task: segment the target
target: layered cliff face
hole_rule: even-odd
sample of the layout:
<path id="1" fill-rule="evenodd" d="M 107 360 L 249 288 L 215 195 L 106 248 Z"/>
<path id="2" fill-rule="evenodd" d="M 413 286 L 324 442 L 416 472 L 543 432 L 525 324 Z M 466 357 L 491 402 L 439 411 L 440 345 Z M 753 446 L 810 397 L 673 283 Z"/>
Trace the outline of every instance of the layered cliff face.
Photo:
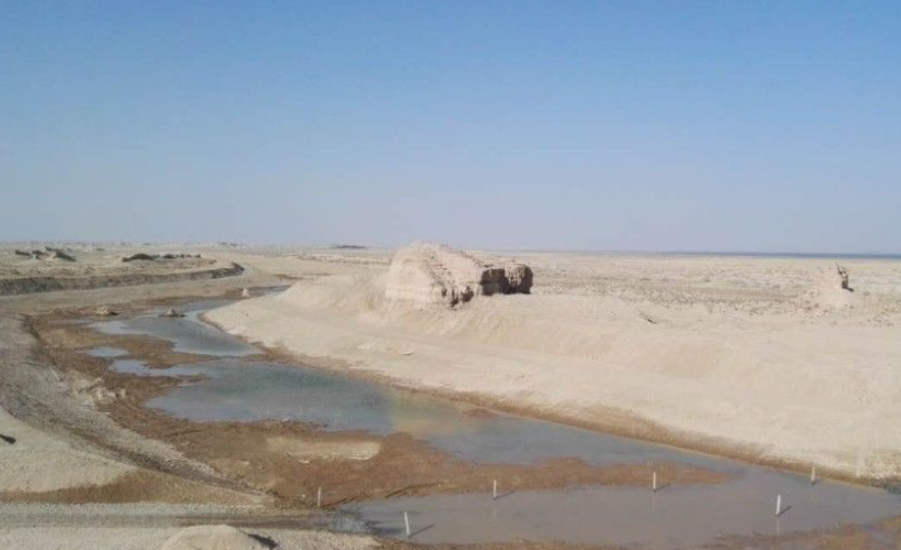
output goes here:
<path id="1" fill-rule="evenodd" d="M 494 294 L 529 293 L 532 285 L 533 275 L 529 266 L 517 263 L 502 264 L 480 260 L 464 252 L 447 246 L 428 243 L 417 243 L 401 249 L 395 254 L 388 271 L 385 296 L 390 301 L 407 302 L 418 308 L 439 307 L 452 308 L 477 296 L 489 296 Z"/>

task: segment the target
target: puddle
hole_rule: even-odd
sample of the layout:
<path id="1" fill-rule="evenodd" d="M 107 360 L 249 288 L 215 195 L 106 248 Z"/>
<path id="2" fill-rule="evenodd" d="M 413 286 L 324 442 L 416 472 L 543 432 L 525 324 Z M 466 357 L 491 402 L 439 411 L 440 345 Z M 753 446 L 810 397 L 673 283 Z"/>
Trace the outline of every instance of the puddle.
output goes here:
<path id="1" fill-rule="evenodd" d="M 492 500 L 487 486 L 485 493 L 382 500 L 351 505 L 342 509 L 385 535 L 403 537 L 403 512 L 409 512 L 414 541 L 457 544 L 510 541 L 517 539 L 624 545 L 657 550 L 692 548 L 713 542 L 720 535 L 772 534 L 834 527 L 847 523 L 863 523 L 901 512 L 901 498 L 884 491 L 828 481 L 811 486 L 806 477 L 667 447 L 504 414 L 473 414 L 473 407 L 311 368 L 236 358 L 255 354 L 258 350 L 196 319 L 207 308 L 227 302 L 193 303 L 184 319 L 143 318 L 97 323 L 113 334 L 143 334 L 172 341 L 177 350 L 222 357 L 208 362 L 151 370 L 141 361 L 125 357 L 115 348 L 96 348 L 88 353 L 112 358 L 112 370 L 142 376 L 202 376 L 149 401 L 145 405 L 171 415 L 197 421 L 253 421 L 263 419 L 294 419 L 315 423 L 330 431 L 363 430 L 378 434 L 406 432 L 460 458 L 481 462 L 533 463 L 558 457 L 575 457 L 597 465 L 616 463 L 678 462 L 732 472 L 735 481 L 711 486 L 667 487 L 655 493 L 648 488 L 595 488 L 521 492 L 504 495 L 503 481 L 499 479 L 501 498 Z M 777 495 L 781 493 L 786 511 L 778 518 L 774 517 Z"/>
<path id="2" fill-rule="evenodd" d="M 458 544 L 508 541 L 518 539 L 565 541 L 578 544 L 605 544 L 664 550 L 695 548 L 715 542 L 716 538 L 725 535 L 781 534 L 866 522 L 901 511 L 899 500 L 886 492 L 827 482 L 812 486 L 803 478 L 762 469 L 751 468 L 733 482 L 719 485 L 670 487 L 655 493 L 647 489 L 609 487 L 548 491 L 523 491 L 493 501 L 488 487 L 483 494 L 446 495 L 370 502 L 343 508 L 368 521 L 379 533 L 404 538 L 403 512 L 408 513 L 415 542 Z M 783 515 L 775 517 L 776 494 L 783 494 Z"/>
<path id="3" fill-rule="evenodd" d="M 89 326 L 103 333 L 113 335 L 138 335 L 149 336 L 169 341 L 173 344 L 173 350 L 177 352 L 204 355 L 230 357 L 243 357 L 260 353 L 258 349 L 237 338 L 199 320 L 199 316 L 210 309 L 227 305 L 230 301 L 221 300 L 196 302 L 175 310 L 184 313 L 184 317 L 172 318 L 160 317 L 168 309 L 162 308 L 153 310 L 150 314 L 128 319 L 121 319 L 93 322 Z"/>
<path id="4" fill-rule="evenodd" d="M 164 395 L 149 400 L 145 406 L 193 421 L 253 421 L 261 419 L 289 419 L 315 423 L 330 431 L 362 430 L 381 435 L 406 432 L 458 457 L 479 462 L 534 463 L 562 456 L 581 458 L 593 464 L 658 461 L 675 461 L 720 469 L 737 466 L 699 454 L 687 453 L 672 448 L 588 431 L 547 422 L 505 415 L 472 414 L 472 407 L 308 367 L 253 361 L 219 360 L 164 369 L 138 368 L 132 372 L 141 375 L 204 375 L 205 379 L 174 388 Z M 121 372 L 125 361 L 117 358 L 112 367 Z"/>

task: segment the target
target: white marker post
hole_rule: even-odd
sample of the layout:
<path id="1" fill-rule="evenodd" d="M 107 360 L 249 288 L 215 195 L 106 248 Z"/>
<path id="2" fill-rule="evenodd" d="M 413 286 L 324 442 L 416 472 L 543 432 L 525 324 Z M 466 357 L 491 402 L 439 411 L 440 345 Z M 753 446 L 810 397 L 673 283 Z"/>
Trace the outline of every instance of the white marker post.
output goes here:
<path id="1" fill-rule="evenodd" d="M 652 481 L 652 490 L 653 492 L 657 492 L 658 487 L 657 478 L 657 472 L 655 471 L 653 472 Z"/>
<path id="2" fill-rule="evenodd" d="M 497 498 L 497 482 L 496 478 L 493 482 L 493 487 L 492 496 L 495 501 Z"/>
<path id="3" fill-rule="evenodd" d="M 811 485 L 815 485 L 817 481 L 816 471 L 816 467 L 817 466 L 813 465 L 811 470 L 810 481 Z"/>
<path id="4" fill-rule="evenodd" d="M 407 538 L 411 538 L 411 532 L 409 520 L 408 515 L 408 514 L 405 510 L 404 515 L 405 530 Z"/>
<path id="5" fill-rule="evenodd" d="M 322 488 L 321 485 L 318 489 L 317 494 L 317 507 L 321 507 Z"/>
<path id="6" fill-rule="evenodd" d="M 778 496 L 777 494 L 776 505 L 776 509 L 775 516 L 778 517 L 781 515 L 782 511 L 782 496 L 780 493 Z"/>

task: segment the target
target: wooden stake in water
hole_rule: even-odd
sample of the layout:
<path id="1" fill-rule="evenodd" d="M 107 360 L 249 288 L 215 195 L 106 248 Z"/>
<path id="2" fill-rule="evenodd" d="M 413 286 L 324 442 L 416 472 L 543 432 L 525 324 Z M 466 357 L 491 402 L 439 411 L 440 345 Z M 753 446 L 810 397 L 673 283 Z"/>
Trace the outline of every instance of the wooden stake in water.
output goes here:
<path id="1" fill-rule="evenodd" d="M 497 480 L 494 480 L 493 483 L 493 487 L 492 496 L 495 501 L 497 498 Z"/>
<path id="2" fill-rule="evenodd" d="M 811 485 L 815 485 L 817 481 L 816 468 L 815 464 L 814 466 L 813 464 L 811 471 L 810 480 Z"/>
<path id="3" fill-rule="evenodd" d="M 405 510 L 404 515 L 405 531 L 407 538 L 411 537 L 411 532 L 409 520 L 408 515 L 408 514 Z"/>
<path id="4" fill-rule="evenodd" d="M 652 477 L 652 492 L 656 492 L 658 488 L 657 477 L 657 473 L 658 472 L 654 471 Z"/>
<path id="5" fill-rule="evenodd" d="M 778 495 L 777 495 L 775 516 L 778 517 L 781 515 L 782 511 L 782 495 L 780 494 Z"/>
<path id="6" fill-rule="evenodd" d="M 318 489 L 317 494 L 317 507 L 321 507 L 322 488 L 321 485 Z"/>

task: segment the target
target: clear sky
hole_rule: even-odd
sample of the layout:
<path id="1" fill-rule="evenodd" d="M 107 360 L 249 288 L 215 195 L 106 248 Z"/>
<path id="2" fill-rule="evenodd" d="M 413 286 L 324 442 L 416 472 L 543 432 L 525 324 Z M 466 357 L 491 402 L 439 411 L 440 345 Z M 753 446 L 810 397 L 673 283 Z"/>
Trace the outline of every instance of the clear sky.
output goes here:
<path id="1" fill-rule="evenodd" d="M 476 247 L 642 250 L 901 252 L 901 2 L 804 0 L 441 1 L 78 1 L 0 0 L 0 240 L 37 239 L 399 244 L 424 239 Z"/>

